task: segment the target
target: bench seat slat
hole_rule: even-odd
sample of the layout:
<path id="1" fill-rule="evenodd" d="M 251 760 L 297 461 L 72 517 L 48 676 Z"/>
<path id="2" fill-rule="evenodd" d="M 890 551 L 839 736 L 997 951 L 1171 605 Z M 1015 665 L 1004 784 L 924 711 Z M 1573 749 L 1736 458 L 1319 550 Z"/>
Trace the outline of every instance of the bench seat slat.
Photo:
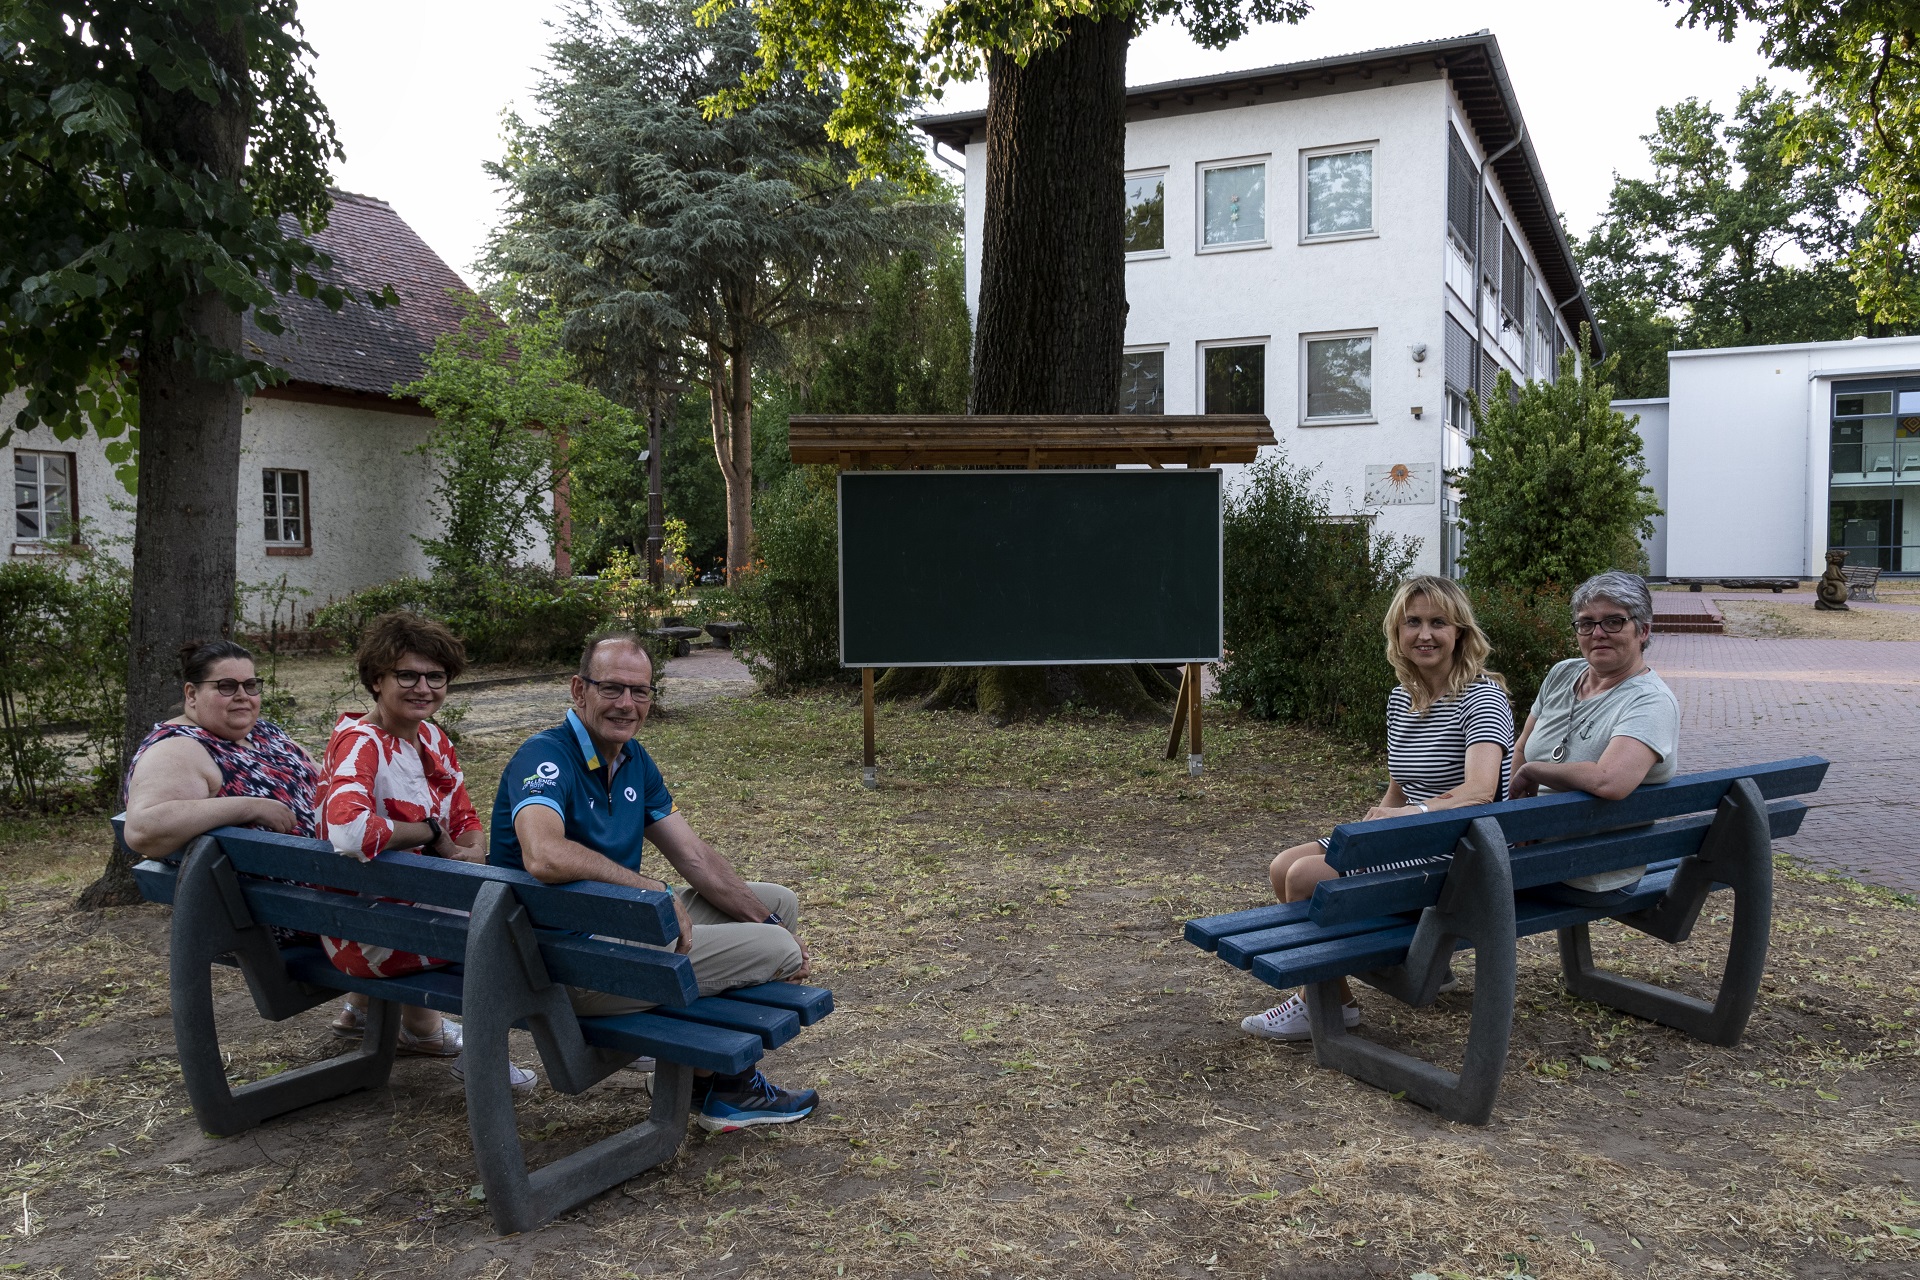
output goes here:
<path id="1" fill-rule="evenodd" d="M 803 1027 L 812 1026 L 830 1014 L 834 1007 L 832 992 L 828 988 L 785 982 L 773 982 L 734 989 L 726 993 L 728 999 L 766 1005 L 791 1011 L 797 1015 Z"/>
<path id="2" fill-rule="evenodd" d="M 394 979 L 361 978 L 347 974 L 335 967 L 319 946 L 283 947 L 282 955 L 290 976 L 297 981 L 337 990 L 363 993 L 371 997 L 431 1008 L 439 1012 L 456 1016 L 462 1014 L 463 982 L 458 966 L 421 972 Z"/>
<path id="3" fill-rule="evenodd" d="M 645 1055 L 727 1075 L 745 1071 L 761 1059 L 765 1045 L 758 1035 L 670 1017 L 653 1012 L 642 1012 L 579 1020 L 583 1038 L 591 1045 Z"/>
<path id="4" fill-rule="evenodd" d="M 1336 826 L 1327 860 L 1341 872 L 1399 860 L 1442 856 L 1451 852 L 1473 819 L 1484 817 L 1497 820 L 1508 843 L 1555 839 L 1652 823 L 1660 819 L 1714 809 L 1735 781 L 1751 777 L 1765 799 L 1778 799 L 1818 790 L 1828 767 L 1826 759 L 1812 756 L 1758 765 L 1749 765 L 1680 776 L 1666 783 L 1643 786 L 1621 799 L 1608 802 L 1574 791 L 1467 808 Z"/>
<path id="5" fill-rule="evenodd" d="M 1404 963 L 1416 927 L 1409 925 L 1377 933 L 1357 935 L 1256 957 L 1251 972 L 1271 985 L 1282 989 L 1341 977 Z M 1647 908 L 1658 902 L 1673 880 L 1674 867 L 1648 872 L 1635 892 L 1622 904 L 1602 909 L 1528 901 L 1516 903 L 1516 936 L 1525 936 Z"/>
<path id="6" fill-rule="evenodd" d="M 658 945 L 671 944 L 677 936 L 677 919 L 669 894 L 589 881 L 550 886 L 525 872 L 398 851 L 384 853 L 369 863 L 318 846 L 311 839 L 237 828 L 221 828 L 213 833 L 236 871 L 244 875 L 262 876 L 369 893 L 458 910 L 471 910 L 478 889 L 490 882 L 508 883 L 536 927 L 602 935 Z"/>
<path id="7" fill-rule="evenodd" d="M 721 997 L 700 997 L 684 1007 L 660 1007 L 654 1011 L 665 1016 L 758 1035 L 768 1049 L 776 1048 L 797 1036 L 800 1029 L 799 1017 L 794 1012 L 761 1004 Z"/>
<path id="8" fill-rule="evenodd" d="M 1591 874 L 1674 859 L 1697 852 L 1715 815 L 1705 813 L 1667 820 L 1639 832 L 1618 832 L 1511 850 L 1513 888 L 1523 890 Z M 1308 916 L 1316 923 L 1326 925 L 1416 911 L 1437 902 L 1445 879 L 1446 863 L 1434 867 L 1370 873 L 1324 881 L 1316 889 Z M 1776 800 L 1768 804 L 1771 835 L 1777 839 L 1797 834 L 1809 807 L 1799 800 Z"/>
<path id="9" fill-rule="evenodd" d="M 1418 922 L 1413 917 L 1392 915 L 1326 925 L 1307 920 L 1221 939 L 1217 952 L 1221 959 L 1241 969 L 1248 969 L 1256 956 L 1317 942 L 1334 940 L 1363 933 L 1381 932 Z"/>
<path id="10" fill-rule="evenodd" d="M 1215 951 L 1222 938 L 1296 923 L 1308 918 L 1308 902 L 1287 904 L 1276 904 L 1210 917 L 1190 919 L 1183 928 L 1186 941 L 1204 950 Z"/>

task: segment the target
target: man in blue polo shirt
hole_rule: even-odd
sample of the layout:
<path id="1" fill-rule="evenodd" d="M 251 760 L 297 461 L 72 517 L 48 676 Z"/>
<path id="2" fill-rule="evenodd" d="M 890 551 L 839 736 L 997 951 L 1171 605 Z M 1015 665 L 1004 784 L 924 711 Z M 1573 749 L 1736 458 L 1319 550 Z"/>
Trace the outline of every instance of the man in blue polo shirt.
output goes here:
<path id="1" fill-rule="evenodd" d="M 797 934 L 798 901 L 793 892 L 779 885 L 745 882 L 724 858 L 696 834 L 676 806 L 653 759 L 633 738 L 648 714 L 654 692 L 650 659 L 636 635 L 611 631 L 589 639 L 571 686 L 572 707 L 563 722 L 526 740 L 507 765 L 494 804 L 489 860 L 553 884 L 589 880 L 655 890 L 669 887 L 640 871 L 644 840 L 652 842 L 690 885 L 674 897 L 679 923 L 678 950 L 689 955 L 702 996 L 763 982 L 804 978 L 811 961 Z M 715 1132 L 800 1120 L 818 1104 L 816 1092 L 780 1090 L 755 1069 L 735 1077 L 703 1076 L 695 1083 L 699 1124 Z M 572 988 L 573 1007 L 582 1016 L 608 1016 L 652 1007 L 625 997 Z"/>

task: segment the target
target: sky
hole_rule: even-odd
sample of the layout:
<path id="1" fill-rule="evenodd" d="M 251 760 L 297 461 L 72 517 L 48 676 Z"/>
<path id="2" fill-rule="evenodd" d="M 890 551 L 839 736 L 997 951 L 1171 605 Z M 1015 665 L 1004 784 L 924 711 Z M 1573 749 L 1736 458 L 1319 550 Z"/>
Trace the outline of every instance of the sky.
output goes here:
<path id="1" fill-rule="evenodd" d="M 1586 6 L 1528 0 L 1322 0 L 1300 25 L 1261 28 L 1222 52 L 1200 49 L 1178 27 L 1157 27 L 1136 40 L 1129 59 L 1128 82 L 1142 84 L 1491 30 L 1498 39 L 1552 194 L 1575 236 L 1586 234 L 1603 210 L 1615 173 L 1645 177 L 1650 171 L 1641 137 L 1652 129 L 1656 107 L 1698 96 L 1729 112 L 1741 89 L 1763 75 L 1776 85 L 1800 87 L 1798 78 L 1769 69 L 1750 30 L 1730 45 L 1703 31 L 1675 28 L 1679 10 L 1658 0 L 1609 0 Z M 347 156 L 333 171 L 336 186 L 386 200 L 468 281 L 502 203 L 483 165 L 501 155 L 505 114 L 537 115 L 533 95 L 560 2 L 547 0 L 306 0 L 300 10 L 315 57 L 317 88 L 333 114 Z M 983 108 L 985 82 L 957 88 L 930 111 Z"/>

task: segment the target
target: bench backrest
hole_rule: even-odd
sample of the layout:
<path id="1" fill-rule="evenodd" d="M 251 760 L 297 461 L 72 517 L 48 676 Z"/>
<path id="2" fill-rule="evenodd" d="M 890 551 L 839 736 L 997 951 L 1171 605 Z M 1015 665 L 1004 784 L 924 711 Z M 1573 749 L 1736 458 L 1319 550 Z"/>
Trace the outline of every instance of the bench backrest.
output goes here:
<path id="1" fill-rule="evenodd" d="M 671 895 L 591 882 L 549 886 L 523 872 L 404 853 L 386 853 L 370 863 L 340 854 L 324 841 L 237 828 L 220 828 L 210 834 L 231 872 L 246 915 L 254 922 L 459 961 L 465 954 L 469 921 L 465 915 L 483 886 L 497 882 L 509 887 L 525 916 L 526 931 L 552 981 L 680 1007 L 698 997 L 697 984 L 684 954 L 599 939 L 606 937 L 665 946 L 678 935 Z M 135 868 L 143 893 L 152 900 L 172 902 L 181 868 L 148 860 Z M 406 906 L 380 897 L 423 905 Z"/>
<path id="2" fill-rule="evenodd" d="M 1490 818 L 1498 823 L 1508 844 L 1568 839 L 1627 828 L 1714 809 L 1737 779 L 1751 778 L 1768 800 L 1817 791 L 1829 766 L 1825 758 L 1811 756 L 1763 764 L 1747 765 L 1680 776 L 1665 783 L 1644 786 L 1620 800 L 1606 801 L 1576 791 L 1335 827 L 1327 861 L 1345 874 L 1386 863 L 1449 855 L 1475 819 Z"/>

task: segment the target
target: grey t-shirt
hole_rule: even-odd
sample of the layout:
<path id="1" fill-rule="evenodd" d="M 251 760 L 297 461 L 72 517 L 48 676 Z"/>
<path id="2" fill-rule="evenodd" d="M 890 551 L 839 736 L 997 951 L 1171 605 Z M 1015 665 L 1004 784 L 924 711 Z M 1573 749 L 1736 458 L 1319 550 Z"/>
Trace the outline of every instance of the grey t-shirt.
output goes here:
<path id="1" fill-rule="evenodd" d="M 1551 762 L 1555 748 L 1566 744 L 1560 762 L 1597 762 L 1614 737 L 1629 737 L 1646 745 L 1657 757 L 1644 782 L 1668 782 L 1676 773 L 1679 711 L 1676 696 L 1658 675 L 1649 669 L 1599 696 L 1580 701 L 1575 688 L 1588 667 L 1584 659 L 1576 658 L 1557 663 L 1547 674 L 1531 711 L 1536 723 L 1525 747 L 1526 762 Z M 1571 879 L 1566 885 L 1593 893 L 1631 886 L 1639 879 L 1645 868 L 1631 868 Z"/>

